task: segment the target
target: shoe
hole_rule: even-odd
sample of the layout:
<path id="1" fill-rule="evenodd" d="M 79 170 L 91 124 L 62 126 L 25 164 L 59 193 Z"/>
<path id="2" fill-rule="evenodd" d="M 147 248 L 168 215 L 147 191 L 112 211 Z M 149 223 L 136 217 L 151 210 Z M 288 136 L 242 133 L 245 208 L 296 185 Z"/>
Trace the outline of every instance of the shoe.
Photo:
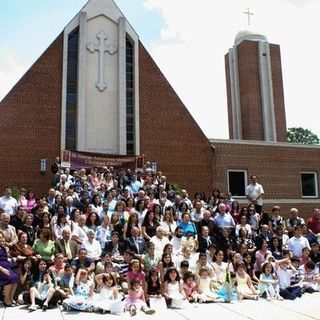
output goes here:
<path id="1" fill-rule="evenodd" d="M 30 305 L 28 309 L 30 311 L 36 311 L 37 309 L 38 308 L 34 305 Z"/>
<path id="2" fill-rule="evenodd" d="M 44 311 L 46 311 L 48 308 L 48 304 L 43 304 L 42 309 Z"/>
<path id="3" fill-rule="evenodd" d="M 145 311 L 145 314 L 151 315 L 155 313 L 155 310 L 151 309 L 149 309 Z"/>
<path id="4" fill-rule="evenodd" d="M 135 316 L 137 312 L 136 307 L 133 305 L 131 305 L 129 309 L 130 314 L 131 316 Z"/>
<path id="5" fill-rule="evenodd" d="M 3 301 L 3 305 L 6 307 L 13 307 L 13 304 L 8 304 Z"/>
<path id="6" fill-rule="evenodd" d="M 90 307 L 85 311 L 90 312 L 94 312 L 94 308 L 92 307 Z"/>
<path id="7" fill-rule="evenodd" d="M 65 303 L 63 303 L 63 307 L 65 311 L 71 311 L 71 307 Z"/>

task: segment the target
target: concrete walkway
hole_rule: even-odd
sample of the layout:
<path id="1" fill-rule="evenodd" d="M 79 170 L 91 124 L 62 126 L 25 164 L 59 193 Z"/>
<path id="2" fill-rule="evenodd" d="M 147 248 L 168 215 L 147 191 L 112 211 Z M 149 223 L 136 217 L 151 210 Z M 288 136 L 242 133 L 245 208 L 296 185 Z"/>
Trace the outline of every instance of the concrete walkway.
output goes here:
<path id="1" fill-rule="evenodd" d="M 171 319 L 178 320 L 201 320 L 205 319 L 238 320 L 310 320 L 315 319 L 320 320 L 320 293 L 304 294 L 303 297 L 294 301 L 276 301 L 268 302 L 262 298 L 258 301 L 247 300 L 230 304 L 221 303 L 207 304 L 193 304 L 190 308 L 182 310 L 167 310 L 158 312 L 151 316 L 140 312 L 133 318 L 138 319 L 167 320 Z M 18 319 L 35 320 L 41 319 L 50 320 L 73 320 L 77 317 L 88 320 L 95 320 L 107 318 L 111 320 L 116 319 L 133 319 L 127 312 L 120 316 L 107 314 L 76 312 L 66 312 L 60 307 L 44 312 L 40 309 L 34 312 L 29 312 L 26 306 L 7 308 L 0 306 L 0 310 L 1 320 L 14 320 Z"/>

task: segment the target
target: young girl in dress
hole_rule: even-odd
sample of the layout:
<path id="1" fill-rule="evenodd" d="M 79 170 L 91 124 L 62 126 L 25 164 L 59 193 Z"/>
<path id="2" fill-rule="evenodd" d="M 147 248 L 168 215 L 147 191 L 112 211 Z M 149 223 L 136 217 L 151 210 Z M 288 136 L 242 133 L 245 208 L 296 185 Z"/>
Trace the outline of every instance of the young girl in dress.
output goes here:
<path id="1" fill-rule="evenodd" d="M 164 277 L 163 292 L 163 296 L 164 296 L 166 300 L 168 305 L 172 308 L 176 308 L 180 309 L 185 308 L 188 306 L 188 301 L 187 299 L 181 283 L 180 282 L 180 277 L 178 271 L 175 267 L 170 267 L 167 271 Z"/>
<path id="2" fill-rule="evenodd" d="M 133 259 L 129 264 L 129 269 L 126 275 L 128 282 L 128 289 L 131 289 L 130 285 L 130 281 L 134 279 L 138 280 L 143 288 L 145 284 L 145 274 L 143 270 L 142 272 L 142 266 L 139 260 L 135 259 Z"/>
<path id="3" fill-rule="evenodd" d="M 265 296 L 267 301 L 271 301 L 272 299 L 283 300 L 279 293 L 279 282 L 274 272 L 274 268 L 272 263 L 270 262 L 265 262 L 262 266 L 262 272 L 260 275 L 260 281 L 258 286 L 259 294 L 259 295 L 263 297 Z"/>
<path id="4" fill-rule="evenodd" d="M 213 264 L 213 269 L 216 275 L 218 283 L 221 285 L 225 283 L 228 265 L 227 263 L 223 261 L 224 259 L 224 252 L 221 250 L 217 250 L 214 257 L 215 257 L 215 260 Z"/>
<path id="5" fill-rule="evenodd" d="M 254 272 L 253 262 L 252 261 L 252 257 L 250 253 L 248 252 L 247 252 L 243 254 L 243 262 L 245 266 L 247 274 L 249 275 L 254 286 L 257 287 L 259 282 L 259 280 L 256 276 Z"/>
<path id="6" fill-rule="evenodd" d="M 87 270 L 80 268 L 77 273 L 75 281 L 76 286 L 75 295 L 68 298 L 63 301 L 63 306 L 66 311 L 75 310 L 93 312 L 92 298 L 94 293 L 94 286 L 93 282 L 89 278 Z"/>
<path id="7" fill-rule="evenodd" d="M 197 288 L 197 284 L 195 280 L 195 275 L 191 271 L 187 271 L 184 276 L 183 279 L 183 289 L 185 293 L 186 297 L 186 299 L 190 302 L 197 302 L 199 294 Z"/>
<path id="8" fill-rule="evenodd" d="M 236 267 L 236 273 L 237 289 L 240 300 L 245 299 L 259 300 L 258 299 L 258 294 L 253 285 L 249 275 L 247 274 L 245 270 L 245 266 L 243 262 L 240 262 Z"/>
<path id="9" fill-rule="evenodd" d="M 163 253 L 162 256 L 161 260 L 158 265 L 159 270 L 160 274 L 160 278 L 162 283 L 164 282 L 164 277 L 166 273 L 169 268 L 174 266 L 174 261 L 173 263 L 172 257 L 170 253 Z"/>
<path id="10" fill-rule="evenodd" d="M 146 301 L 147 303 L 150 307 L 152 309 L 161 311 L 166 309 L 166 303 L 164 298 L 161 294 L 161 284 L 160 280 L 159 271 L 158 269 L 154 267 L 150 271 L 148 275 L 148 279 L 147 279 L 145 288 L 146 296 Z"/>
<path id="11" fill-rule="evenodd" d="M 101 311 L 101 313 L 111 312 L 113 314 L 121 313 L 123 310 L 123 305 L 121 300 L 119 296 L 118 290 L 113 275 L 110 273 L 103 273 L 95 276 L 95 280 L 97 284 L 98 289 L 100 292 L 94 295 L 92 301 L 94 309 Z"/>
<path id="12" fill-rule="evenodd" d="M 137 310 L 141 310 L 147 314 L 154 314 L 155 310 L 149 308 L 146 303 L 145 300 L 145 295 L 140 283 L 141 282 L 137 279 L 132 279 L 130 282 L 130 288 L 124 302 L 125 304 L 125 310 L 130 312 L 131 317 L 132 316 L 136 316 Z"/>
<path id="13" fill-rule="evenodd" d="M 209 268 L 205 266 L 204 266 L 199 269 L 198 289 L 199 294 L 198 296 L 199 302 L 208 302 L 225 301 L 222 299 L 218 299 L 217 296 L 216 291 L 218 288 L 218 286 L 215 275 L 211 278 L 212 274 Z"/>
<path id="14" fill-rule="evenodd" d="M 44 311 L 48 309 L 48 304 L 54 293 L 54 284 L 53 284 L 50 276 L 49 271 L 46 271 L 43 276 L 43 281 L 37 286 L 39 287 L 31 287 L 30 290 L 30 296 L 31 304 L 28 309 L 30 310 L 28 311 L 35 311 L 37 308 L 35 299 L 37 298 L 38 299 L 44 301 L 42 308 Z"/>
<path id="15" fill-rule="evenodd" d="M 237 287 L 236 274 L 233 272 L 228 272 L 226 278 L 226 280 L 224 284 L 220 286 L 217 292 L 217 300 L 231 303 L 239 300 L 239 296 L 238 294 Z"/>

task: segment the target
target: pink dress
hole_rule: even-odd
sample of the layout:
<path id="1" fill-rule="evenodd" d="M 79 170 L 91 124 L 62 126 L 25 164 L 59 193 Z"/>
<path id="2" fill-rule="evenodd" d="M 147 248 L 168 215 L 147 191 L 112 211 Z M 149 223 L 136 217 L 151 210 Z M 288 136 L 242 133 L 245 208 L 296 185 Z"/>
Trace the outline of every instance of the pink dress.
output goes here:
<path id="1" fill-rule="evenodd" d="M 143 293 L 143 291 L 141 287 L 140 287 L 138 291 L 129 290 L 129 294 L 126 297 L 124 303 L 125 301 L 125 309 L 128 311 L 131 305 L 133 305 L 138 309 L 136 310 L 140 310 L 144 302 L 142 299 Z M 132 295 L 132 296 L 130 295 L 131 293 Z M 135 294 L 132 294 L 133 293 Z"/>

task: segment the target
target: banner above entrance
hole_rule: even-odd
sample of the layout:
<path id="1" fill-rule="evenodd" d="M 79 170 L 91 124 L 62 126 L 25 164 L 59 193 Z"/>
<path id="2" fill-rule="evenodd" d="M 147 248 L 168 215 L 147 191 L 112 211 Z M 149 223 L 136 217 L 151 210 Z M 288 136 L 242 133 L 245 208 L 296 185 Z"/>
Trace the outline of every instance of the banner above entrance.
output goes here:
<path id="1" fill-rule="evenodd" d="M 112 166 L 115 169 L 130 169 L 134 171 L 137 168 L 143 167 L 143 156 L 132 156 L 110 155 L 99 154 L 93 153 L 81 152 L 77 152 L 66 150 L 61 150 L 61 167 L 65 168 L 69 168 L 73 170 L 78 170 L 83 168 L 88 169 L 95 167 L 102 167 L 106 166 L 108 167 Z"/>

